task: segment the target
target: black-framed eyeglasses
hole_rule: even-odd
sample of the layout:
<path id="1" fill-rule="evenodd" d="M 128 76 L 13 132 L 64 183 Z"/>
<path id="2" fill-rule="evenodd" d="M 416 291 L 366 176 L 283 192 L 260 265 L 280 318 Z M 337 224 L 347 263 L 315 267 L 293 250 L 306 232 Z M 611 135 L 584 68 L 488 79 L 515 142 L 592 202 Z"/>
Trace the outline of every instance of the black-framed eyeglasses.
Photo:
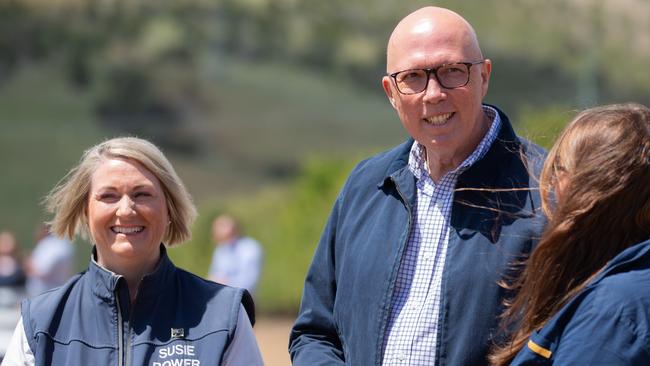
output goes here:
<path id="1" fill-rule="evenodd" d="M 445 64 L 433 68 L 423 69 L 413 69 L 396 72 L 389 75 L 394 81 L 399 92 L 403 94 L 417 94 L 427 89 L 431 73 L 433 74 L 441 87 L 448 89 L 452 89 L 465 86 L 469 82 L 471 66 L 485 62 L 485 59 L 473 62 L 460 62 Z"/>

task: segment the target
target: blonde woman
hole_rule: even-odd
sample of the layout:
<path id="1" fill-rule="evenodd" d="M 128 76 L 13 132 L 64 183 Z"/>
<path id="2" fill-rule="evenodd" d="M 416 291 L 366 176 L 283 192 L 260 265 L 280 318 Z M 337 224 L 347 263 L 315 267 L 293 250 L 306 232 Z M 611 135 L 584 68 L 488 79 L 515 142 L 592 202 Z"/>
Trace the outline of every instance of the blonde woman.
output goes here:
<path id="1" fill-rule="evenodd" d="M 139 138 L 116 138 L 97 145 L 85 152 L 80 162 L 47 197 L 48 208 L 53 212 L 52 230 L 55 235 L 72 238 L 79 233 L 86 234 L 94 244 L 92 257 L 88 269 L 58 288 L 23 302 L 21 319 L 17 327 L 3 365 L 261 365 L 262 361 L 251 327 L 254 320 L 252 300 L 245 290 L 232 288 L 204 280 L 174 266 L 167 255 L 166 245 L 177 245 L 190 238 L 190 226 L 196 212 L 189 195 L 169 162 L 153 144 Z"/>

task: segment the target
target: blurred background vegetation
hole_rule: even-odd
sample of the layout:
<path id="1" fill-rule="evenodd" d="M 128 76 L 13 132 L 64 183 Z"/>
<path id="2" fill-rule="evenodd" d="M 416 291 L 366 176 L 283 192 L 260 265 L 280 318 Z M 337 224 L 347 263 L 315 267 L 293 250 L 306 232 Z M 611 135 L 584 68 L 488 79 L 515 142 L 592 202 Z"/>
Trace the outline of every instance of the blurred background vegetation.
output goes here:
<path id="1" fill-rule="evenodd" d="M 302 281 L 330 207 L 349 170 L 359 159 L 403 141 L 406 135 L 378 83 L 384 72 L 384 47 L 392 28 L 402 16 L 423 5 L 441 5 L 460 12 L 475 26 L 486 57 L 493 59 L 493 73 L 487 102 L 497 104 L 509 114 L 519 132 L 548 147 L 561 127 L 583 106 L 632 100 L 650 106 L 650 2 L 642 0 L 481 0 L 430 1 L 344 0 L 100 0 L 0 0 L 0 155 L 2 170 L 0 185 L 0 228 L 15 231 L 26 253 L 33 245 L 33 228 L 48 217 L 39 202 L 89 146 L 118 135 L 135 135 L 150 139 L 163 148 L 192 193 L 200 212 L 192 242 L 170 251 L 178 265 L 205 276 L 213 247 L 208 234 L 211 220 L 219 212 L 232 212 L 243 222 L 246 232 L 260 241 L 265 248 L 265 266 L 257 298 L 260 312 L 294 314 L 299 304 Z M 90 246 L 78 242 L 79 270 L 86 266 Z"/>

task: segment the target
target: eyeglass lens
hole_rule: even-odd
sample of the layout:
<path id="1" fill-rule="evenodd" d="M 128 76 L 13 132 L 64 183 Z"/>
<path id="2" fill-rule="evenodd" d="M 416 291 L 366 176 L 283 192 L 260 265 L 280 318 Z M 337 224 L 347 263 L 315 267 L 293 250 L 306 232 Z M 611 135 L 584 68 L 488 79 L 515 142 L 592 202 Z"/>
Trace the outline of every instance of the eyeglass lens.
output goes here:
<path id="1" fill-rule="evenodd" d="M 435 75 L 438 82 L 443 88 L 456 88 L 467 84 L 469 77 L 469 71 L 467 65 L 459 63 L 455 64 L 445 65 L 435 70 Z M 428 83 L 428 74 L 427 70 L 422 69 L 418 70 L 408 70 L 397 74 L 395 78 L 397 86 L 402 93 L 411 94 L 422 92 L 426 87 Z"/>

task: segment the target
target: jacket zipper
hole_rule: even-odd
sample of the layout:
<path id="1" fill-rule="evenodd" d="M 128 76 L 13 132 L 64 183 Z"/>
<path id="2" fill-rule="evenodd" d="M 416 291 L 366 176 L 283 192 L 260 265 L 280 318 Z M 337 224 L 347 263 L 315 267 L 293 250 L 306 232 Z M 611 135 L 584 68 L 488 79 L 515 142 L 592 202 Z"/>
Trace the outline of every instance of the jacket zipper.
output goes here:
<path id="1" fill-rule="evenodd" d="M 397 266 L 393 271 L 399 271 L 399 264 L 402 258 L 404 249 L 408 243 L 409 237 L 412 221 L 412 211 L 409 200 L 408 202 L 404 195 L 401 191 L 396 181 L 391 177 L 394 185 L 408 212 L 407 233 L 404 244 L 402 242 L 402 250 L 399 257 L 399 262 Z M 388 317 L 390 313 L 390 309 L 394 292 L 394 285 L 388 297 L 388 308 L 382 318 L 382 328 L 387 324 Z M 386 334 L 381 334 L 378 338 L 377 353 L 377 365 L 380 365 L 383 358 L 382 352 L 383 338 Z"/>

